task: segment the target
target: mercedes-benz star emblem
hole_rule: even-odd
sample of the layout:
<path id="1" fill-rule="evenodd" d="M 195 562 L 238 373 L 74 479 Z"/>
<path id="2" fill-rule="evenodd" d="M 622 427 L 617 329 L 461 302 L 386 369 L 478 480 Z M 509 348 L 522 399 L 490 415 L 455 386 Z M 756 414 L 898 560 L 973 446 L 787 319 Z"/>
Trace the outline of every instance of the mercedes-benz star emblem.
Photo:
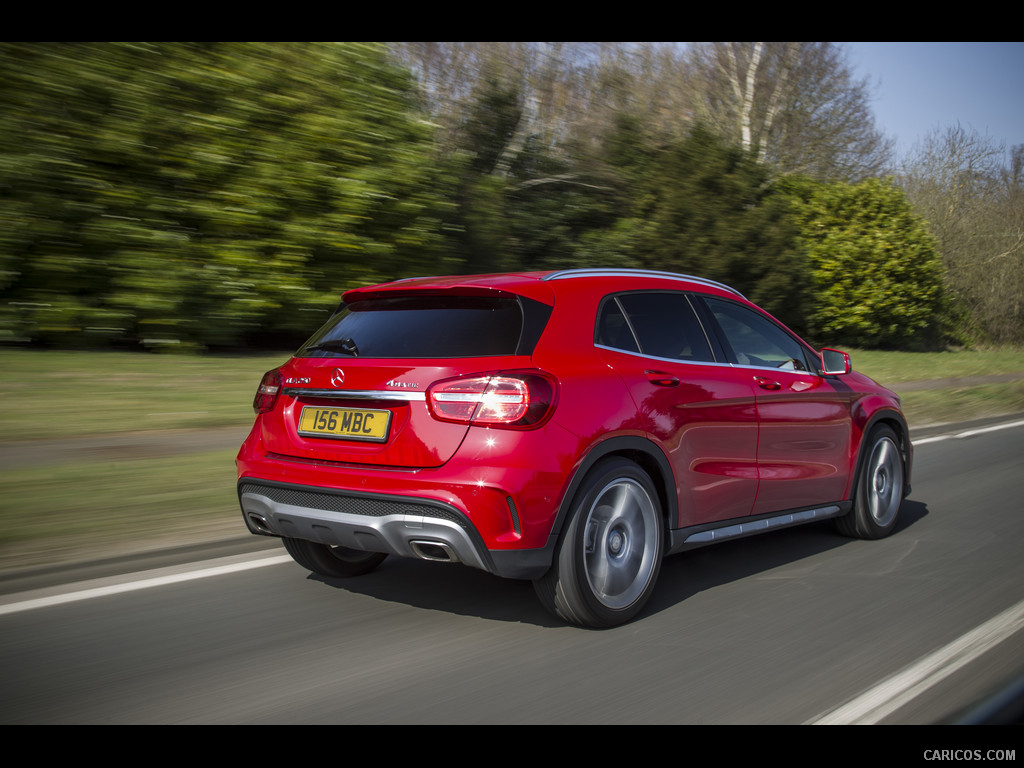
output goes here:
<path id="1" fill-rule="evenodd" d="M 343 371 L 339 368 L 335 368 L 332 372 L 330 382 L 335 387 L 340 387 L 344 382 L 345 377 Z"/>

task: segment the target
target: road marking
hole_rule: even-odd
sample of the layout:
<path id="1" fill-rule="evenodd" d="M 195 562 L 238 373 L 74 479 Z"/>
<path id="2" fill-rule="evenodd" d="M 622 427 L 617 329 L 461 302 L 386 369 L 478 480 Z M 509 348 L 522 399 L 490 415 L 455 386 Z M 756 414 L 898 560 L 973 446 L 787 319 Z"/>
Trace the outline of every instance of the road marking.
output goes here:
<path id="1" fill-rule="evenodd" d="M 836 725 L 875 724 L 944 679 L 982 655 L 1024 627 L 1024 600 L 949 644 L 862 693 L 851 701 L 807 723 L 819 725 Z"/>
<path id="2" fill-rule="evenodd" d="M 192 570 L 197 564 L 186 566 L 189 570 L 170 568 L 149 572 L 151 575 L 138 579 L 138 575 L 96 580 L 96 586 L 69 592 L 60 592 L 58 588 L 6 596 L 17 601 L 0 605 L 0 616 L 29 610 L 123 593 L 244 571 L 293 561 L 288 555 L 276 555 L 257 559 L 224 558 L 223 564 L 209 566 Z M 25 598 L 32 593 L 39 596 Z M 134 578 L 138 580 L 125 580 Z"/>
<path id="3" fill-rule="evenodd" d="M 959 439 L 1009 428 L 1024 426 L 1024 420 L 995 425 L 987 427 L 970 430 L 958 433 L 937 436 L 911 441 L 915 447 L 920 445 L 952 439 Z"/>

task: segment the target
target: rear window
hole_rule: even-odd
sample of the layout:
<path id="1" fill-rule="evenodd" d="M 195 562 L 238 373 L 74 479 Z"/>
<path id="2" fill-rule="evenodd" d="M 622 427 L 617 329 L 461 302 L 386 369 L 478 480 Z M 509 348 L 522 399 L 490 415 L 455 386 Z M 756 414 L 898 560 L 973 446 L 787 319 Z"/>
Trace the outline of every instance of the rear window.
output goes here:
<path id="1" fill-rule="evenodd" d="M 437 358 L 503 356 L 530 353 L 542 328 L 551 310 L 542 304 L 518 297 L 430 296 L 364 300 L 342 308 L 296 354 L 300 357 Z"/>

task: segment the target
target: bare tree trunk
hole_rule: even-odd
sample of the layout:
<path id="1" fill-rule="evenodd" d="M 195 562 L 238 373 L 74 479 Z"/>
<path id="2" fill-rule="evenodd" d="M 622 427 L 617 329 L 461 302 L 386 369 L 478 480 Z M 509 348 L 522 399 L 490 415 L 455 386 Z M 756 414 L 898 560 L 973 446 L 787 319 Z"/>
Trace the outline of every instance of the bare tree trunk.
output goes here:
<path id="1" fill-rule="evenodd" d="M 741 147 L 749 152 L 752 147 L 752 138 L 751 117 L 755 96 L 757 71 L 763 50 L 763 42 L 756 42 L 746 68 L 745 82 L 741 84 L 741 74 L 734 47 L 730 46 L 727 50 L 730 66 L 728 76 L 732 86 L 735 99 L 739 109 L 739 122 Z"/>

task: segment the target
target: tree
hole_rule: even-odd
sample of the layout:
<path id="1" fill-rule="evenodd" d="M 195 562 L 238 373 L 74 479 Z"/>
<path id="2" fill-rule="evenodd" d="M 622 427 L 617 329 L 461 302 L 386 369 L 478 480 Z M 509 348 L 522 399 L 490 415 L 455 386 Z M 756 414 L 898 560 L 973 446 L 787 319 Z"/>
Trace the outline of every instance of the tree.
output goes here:
<path id="1" fill-rule="evenodd" d="M 691 43 L 689 69 L 697 87 L 696 115 L 729 141 L 734 141 L 775 168 L 779 174 L 803 174 L 817 178 L 854 181 L 877 175 L 890 163 L 891 143 L 876 129 L 870 107 L 870 94 L 867 81 L 855 78 L 842 50 L 833 43 L 821 42 Z"/>
<path id="2" fill-rule="evenodd" d="M 1014 147 L 1008 158 L 1002 147 L 973 131 L 956 126 L 935 131 L 912 149 L 897 180 L 910 200 L 925 219 L 938 240 L 946 271 L 949 290 L 962 311 L 962 334 L 968 339 L 999 343 L 1021 343 L 1024 339 L 1024 158 L 1024 146 Z"/>
<path id="3" fill-rule="evenodd" d="M 493 171 L 506 172 L 531 139 L 551 148 L 561 148 L 586 111 L 595 52 L 601 44 L 552 42 L 397 42 L 388 44 L 396 59 L 409 68 L 416 78 L 425 108 L 440 128 L 441 152 L 456 151 L 463 146 L 466 116 L 479 109 L 480 100 L 496 90 L 516 94 L 518 108 L 515 120 L 510 126 Z"/>
<path id="4" fill-rule="evenodd" d="M 792 181 L 789 185 L 794 194 L 802 242 L 810 263 L 808 314 L 808 334 L 819 343 L 907 349 L 929 345 L 944 340 L 946 311 L 941 263 L 935 242 L 923 221 L 914 211 L 902 191 L 889 181 L 873 179 L 855 184 Z"/>
<path id="5" fill-rule="evenodd" d="M 124 342 L 197 346 L 263 341 L 277 333 L 308 333 L 311 319 L 333 307 L 342 288 L 397 277 L 407 270 L 436 268 L 442 203 L 432 174 L 430 129 L 415 110 L 410 76 L 393 65 L 382 47 L 368 44 L 141 43 L 5 44 L 0 49 L 0 161 L 4 169 L 0 213 L 11 225 L 0 235 L 7 285 L 0 321 L 9 336 L 64 344 L 99 336 Z"/>
<path id="6" fill-rule="evenodd" d="M 393 53 L 413 70 L 420 87 L 421 99 L 440 128 L 436 159 L 447 181 L 455 210 L 446 221 L 449 245 L 459 271 L 473 272 L 539 268 L 572 263 L 579 238 L 603 211 L 604 181 L 593 178 L 592 144 L 580 140 L 577 132 L 586 119 L 595 43 L 391 43 Z"/>
<path id="7" fill-rule="evenodd" d="M 728 283 L 799 331 L 803 329 L 804 261 L 797 244 L 797 232 L 788 196 L 770 182 L 770 172 L 748 152 L 727 143 L 700 125 L 684 138 L 655 149 L 631 145 L 629 121 L 623 123 L 624 136 L 617 141 L 617 157 L 630 158 L 633 165 L 619 169 L 630 182 L 631 204 L 614 225 L 587 238 L 586 245 L 591 252 L 614 259 L 613 263 L 694 274 Z"/>

